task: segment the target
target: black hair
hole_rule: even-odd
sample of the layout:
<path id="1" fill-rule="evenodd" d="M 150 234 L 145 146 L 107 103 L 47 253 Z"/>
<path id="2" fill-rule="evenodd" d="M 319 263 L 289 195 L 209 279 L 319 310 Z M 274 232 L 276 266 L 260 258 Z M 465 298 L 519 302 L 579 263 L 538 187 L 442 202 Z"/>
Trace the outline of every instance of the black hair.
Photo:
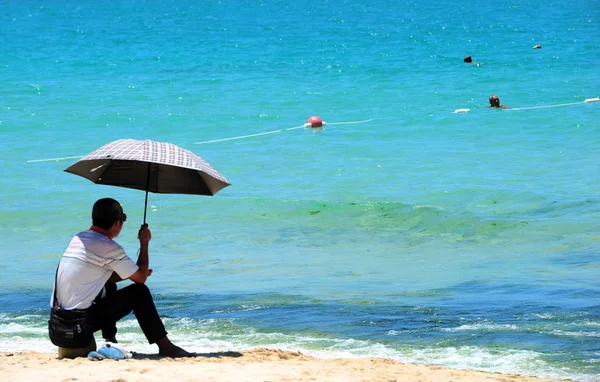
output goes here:
<path id="1" fill-rule="evenodd" d="M 103 198 L 96 201 L 93 207 L 92 214 L 92 225 L 105 229 L 110 229 L 117 220 L 125 221 L 126 217 L 119 202 L 111 198 Z"/>

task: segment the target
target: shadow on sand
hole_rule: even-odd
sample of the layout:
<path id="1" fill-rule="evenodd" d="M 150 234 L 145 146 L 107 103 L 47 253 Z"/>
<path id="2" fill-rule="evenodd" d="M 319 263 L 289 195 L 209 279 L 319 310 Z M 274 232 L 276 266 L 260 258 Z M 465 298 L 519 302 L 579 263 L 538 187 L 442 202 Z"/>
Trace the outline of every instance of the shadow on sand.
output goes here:
<path id="1" fill-rule="evenodd" d="M 195 354 L 191 357 L 186 358 L 225 358 L 223 357 L 236 358 L 244 356 L 242 353 L 233 351 L 226 351 L 224 352 L 198 353 L 192 353 Z M 141 360 L 154 360 L 167 359 L 171 357 L 162 356 L 158 354 L 150 354 L 132 352 L 132 359 Z"/>

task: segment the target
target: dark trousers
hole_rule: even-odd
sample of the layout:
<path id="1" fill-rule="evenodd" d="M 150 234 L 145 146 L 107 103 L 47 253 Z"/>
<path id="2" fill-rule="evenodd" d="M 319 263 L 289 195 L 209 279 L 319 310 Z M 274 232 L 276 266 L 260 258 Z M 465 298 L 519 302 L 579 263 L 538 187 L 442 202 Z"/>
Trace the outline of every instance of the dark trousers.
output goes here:
<path id="1" fill-rule="evenodd" d="M 88 318 L 87 322 L 94 327 L 94 331 L 101 330 L 104 338 L 111 338 L 115 336 L 117 331 L 116 326 L 116 322 L 133 312 L 141 328 L 150 344 L 156 343 L 167 335 L 167 333 L 157 311 L 151 294 L 147 286 L 143 284 L 136 283 L 118 290 L 114 286 L 112 289 L 108 289 L 105 297 L 101 299 L 97 299 L 93 305 L 88 309 Z"/>

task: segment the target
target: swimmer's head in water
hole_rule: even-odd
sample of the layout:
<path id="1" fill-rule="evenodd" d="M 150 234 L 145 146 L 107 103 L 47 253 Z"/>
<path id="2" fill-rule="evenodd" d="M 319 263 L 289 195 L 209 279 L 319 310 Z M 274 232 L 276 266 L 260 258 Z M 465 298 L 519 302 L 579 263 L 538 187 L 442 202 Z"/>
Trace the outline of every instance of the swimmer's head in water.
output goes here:
<path id="1" fill-rule="evenodd" d="M 494 94 L 489 97 L 490 107 L 500 107 L 500 101 L 498 96 Z"/>
<path id="2" fill-rule="evenodd" d="M 471 56 L 468 55 L 467 57 L 466 55 L 463 61 L 466 63 L 472 63 L 472 59 Z"/>

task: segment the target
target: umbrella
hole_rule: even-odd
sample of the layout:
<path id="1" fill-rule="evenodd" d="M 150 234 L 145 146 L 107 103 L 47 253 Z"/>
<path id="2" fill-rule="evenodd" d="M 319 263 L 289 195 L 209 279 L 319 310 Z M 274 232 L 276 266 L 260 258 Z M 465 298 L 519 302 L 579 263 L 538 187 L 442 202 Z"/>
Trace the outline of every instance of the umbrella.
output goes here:
<path id="1" fill-rule="evenodd" d="M 146 216 L 148 193 L 213 195 L 230 184 L 222 175 L 196 154 L 170 143 L 147 140 L 121 139 L 107 144 L 84 157 L 69 167 L 64 171 L 84 177 L 97 184 L 109 185 L 142 190 L 146 191 L 144 215 L 144 225 L 146 221 Z"/>

